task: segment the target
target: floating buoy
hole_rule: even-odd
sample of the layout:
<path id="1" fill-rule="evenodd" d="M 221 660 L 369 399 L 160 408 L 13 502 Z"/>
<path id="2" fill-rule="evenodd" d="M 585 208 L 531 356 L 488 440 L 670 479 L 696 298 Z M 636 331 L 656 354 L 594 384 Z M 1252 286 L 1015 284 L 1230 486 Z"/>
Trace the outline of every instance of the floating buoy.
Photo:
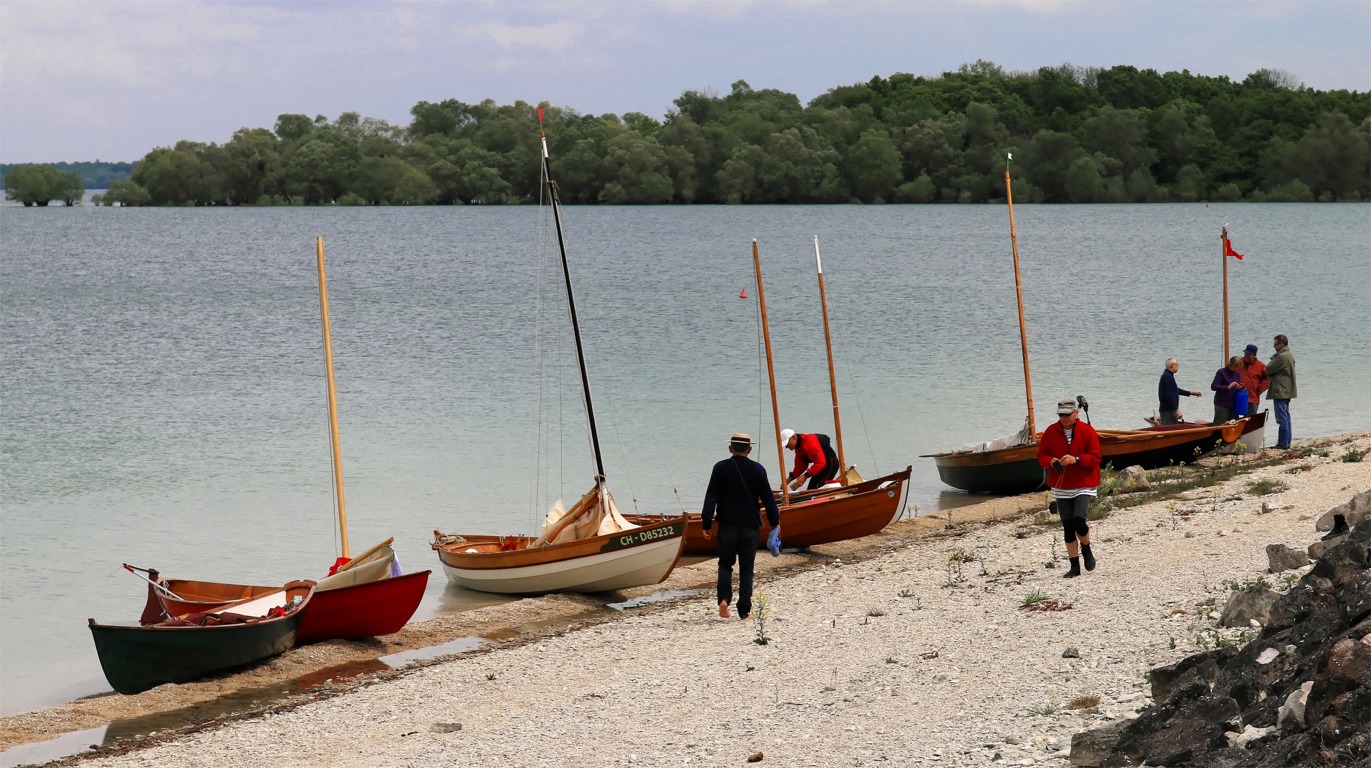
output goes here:
<path id="1" fill-rule="evenodd" d="M 744 299 L 748 298 L 747 291 L 744 289 L 740 291 L 739 296 L 740 299 Z"/>

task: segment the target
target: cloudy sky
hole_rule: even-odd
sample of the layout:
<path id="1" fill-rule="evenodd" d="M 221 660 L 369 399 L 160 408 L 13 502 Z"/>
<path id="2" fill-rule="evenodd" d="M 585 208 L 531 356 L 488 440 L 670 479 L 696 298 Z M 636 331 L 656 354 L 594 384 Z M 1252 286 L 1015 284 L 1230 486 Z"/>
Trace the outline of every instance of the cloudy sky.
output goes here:
<path id="1" fill-rule="evenodd" d="M 335 117 L 348 110 L 404 126 L 415 102 L 441 100 L 549 103 L 590 114 L 640 112 L 661 119 L 687 89 L 725 95 L 736 80 L 796 94 L 804 103 L 832 88 L 902 72 L 934 76 L 982 58 L 1015 72 L 1062 64 L 1096 67 L 1123 65 L 1242 79 L 1259 68 L 1282 69 L 1312 88 L 1371 91 L 1371 0 L 962 0 L 875 2 L 864 0 L 605 0 L 577 2 L 393 0 L 204 1 L 200 0 L 0 0 L 0 162 L 130 161 L 182 139 L 224 143 L 241 127 L 271 127 L 282 112 Z"/>

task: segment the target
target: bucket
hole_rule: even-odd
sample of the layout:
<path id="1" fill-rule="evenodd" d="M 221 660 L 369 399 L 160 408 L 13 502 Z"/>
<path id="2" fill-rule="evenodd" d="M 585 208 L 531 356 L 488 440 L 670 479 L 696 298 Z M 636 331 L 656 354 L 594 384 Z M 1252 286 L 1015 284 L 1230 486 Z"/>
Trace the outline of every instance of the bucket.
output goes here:
<path id="1" fill-rule="evenodd" d="M 1234 403 L 1232 411 L 1234 420 L 1248 416 L 1249 400 L 1247 391 L 1245 390 L 1238 390 L 1237 394 L 1234 399 Z"/>

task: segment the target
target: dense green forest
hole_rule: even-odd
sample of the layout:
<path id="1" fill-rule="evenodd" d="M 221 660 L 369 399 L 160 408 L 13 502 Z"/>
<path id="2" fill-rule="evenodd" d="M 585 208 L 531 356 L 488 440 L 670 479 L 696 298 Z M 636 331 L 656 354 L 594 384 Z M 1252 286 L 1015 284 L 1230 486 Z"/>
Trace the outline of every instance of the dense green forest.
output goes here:
<path id="1" fill-rule="evenodd" d="M 747 203 L 973 203 L 1003 200 L 1006 157 L 1011 152 L 1015 201 L 1057 203 L 1241 200 L 1262 201 L 1371 201 L 1371 97 L 1366 93 L 1305 89 L 1284 72 L 1261 69 L 1242 80 L 1119 66 L 1107 69 L 1060 66 L 1009 74 L 993 63 L 979 61 L 933 78 L 900 74 L 833 89 L 804 105 L 792 94 L 735 83 L 727 96 L 687 90 L 661 121 L 640 113 L 593 116 L 543 104 L 552 166 L 565 202 L 590 204 Z M 138 162 L 129 179 L 113 182 L 102 203 L 130 205 L 359 204 L 518 204 L 539 199 L 536 105 L 446 102 L 415 104 L 407 127 L 347 112 L 335 119 L 283 113 L 272 128 L 241 128 L 223 145 L 190 142 L 154 149 Z"/>

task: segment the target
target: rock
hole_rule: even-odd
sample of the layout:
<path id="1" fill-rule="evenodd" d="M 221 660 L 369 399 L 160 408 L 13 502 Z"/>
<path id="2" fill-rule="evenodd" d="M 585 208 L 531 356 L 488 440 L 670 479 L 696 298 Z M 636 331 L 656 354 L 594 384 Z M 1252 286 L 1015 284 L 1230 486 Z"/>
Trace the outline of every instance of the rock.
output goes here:
<path id="1" fill-rule="evenodd" d="M 759 751 L 749 755 L 746 762 L 753 763 L 762 761 L 764 757 L 763 752 Z"/>
<path id="2" fill-rule="evenodd" d="M 1344 534 L 1335 537 L 1316 541 L 1307 548 L 1308 556 L 1311 560 L 1319 560 L 1330 550 L 1340 544 L 1348 538 L 1348 534 Z"/>
<path id="3" fill-rule="evenodd" d="M 1155 668 L 1148 673 L 1151 686 L 1151 698 L 1158 704 L 1166 702 L 1175 693 L 1197 682 L 1203 685 L 1203 690 L 1207 692 L 1224 664 L 1235 655 L 1235 650 L 1227 648 L 1223 648 L 1191 656 L 1173 665 Z"/>
<path id="4" fill-rule="evenodd" d="M 1079 650 L 1073 646 L 1065 648 L 1062 654 L 1062 658 L 1080 658 Z"/>
<path id="5" fill-rule="evenodd" d="M 1335 524 L 1335 516 L 1340 515 L 1344 516 L 1346 523 L 1349 527 L 1355 527 L 1364 519 L 1371 517 L 1371 489 L 1360 493 L 1353 497 L 1349 501 L 1331 508 L 1318 519 L 1315 524 L 1315 531 L 1329 531 L 1333 529 Z"/>
<path id="6" fill-rule="evenodd" d="M 1277 721 L 1278 725 L 1283 729 L 1299 729 L 1304 727 L 1305 721 L 1306 702 L 1314 681 L 1310 680 L 1302 684 L 1300 688 L 1290 694 L 1280 708 Z"/>
<path id="7" fill-rule="evenodd" d="M 461 723 L 443 723 L 433 723 L 430 729 L 432 733 L 450 733 L 460 731 L 463 727 Z"/>
<path id="8" fill-rule="evenodd" d="M 1219 620 L 1220 626 L 1231 627 L 1247 627 L 1253 619 L 1264 624 L 1269 620 L 1271 608 L 1280 597 L 1278 593 L 1266 588 L 1259 588 L 1235 592 L 1224 609 Z"/>
<path id="9" fill-rule="evenodd" d="M 1130 721 L 1120 720 L 1092 730 L 1072 735 L 1070 747 L 1069 760 L 1071 766 L 1086 766 L 1093 768 L 1100 766 L 1103 759 L 1113 751 L 1123 729 Z"/>
<path id="10" fill-rule="evenodd" d="M 1268 573 L 1278 573 L 1303 567 L 1309 563 L 1309 558 L 1306 553 L 1292 548 L 1283 544 L 1270 544 L 1265 548 L 1269 563 Z"/>
<path id="11" fill-rule="evenodd" d="M 1251 743 L 1259 740 L 1276 731 L 1275 727 L 1258 728 L 1248 724 L 1244 729 L 1242 733 L 1237 736 L 1232 745 L 1239 748 L 1247 748 Z"/>
<path id="12" fill-rule="evenodd" d="M 1324 666 L 1324 673 L 1332 678 L 1342 678 L 1357 686 L 1371 686 L 1371 645 L 1364 641 L 1369 635 L 1358 641 L 1348 638 L 1343 638 L 1337 641 L 1328 652 Z"/>
<path id="13" fill-rule="evenodd" d="M 1127 467 L 1118 474 L 1116 482 L 1116 491 L 1122 493 L 1128 493 L 1152 490 L 1143 467 L 1135 465 Z"/>

